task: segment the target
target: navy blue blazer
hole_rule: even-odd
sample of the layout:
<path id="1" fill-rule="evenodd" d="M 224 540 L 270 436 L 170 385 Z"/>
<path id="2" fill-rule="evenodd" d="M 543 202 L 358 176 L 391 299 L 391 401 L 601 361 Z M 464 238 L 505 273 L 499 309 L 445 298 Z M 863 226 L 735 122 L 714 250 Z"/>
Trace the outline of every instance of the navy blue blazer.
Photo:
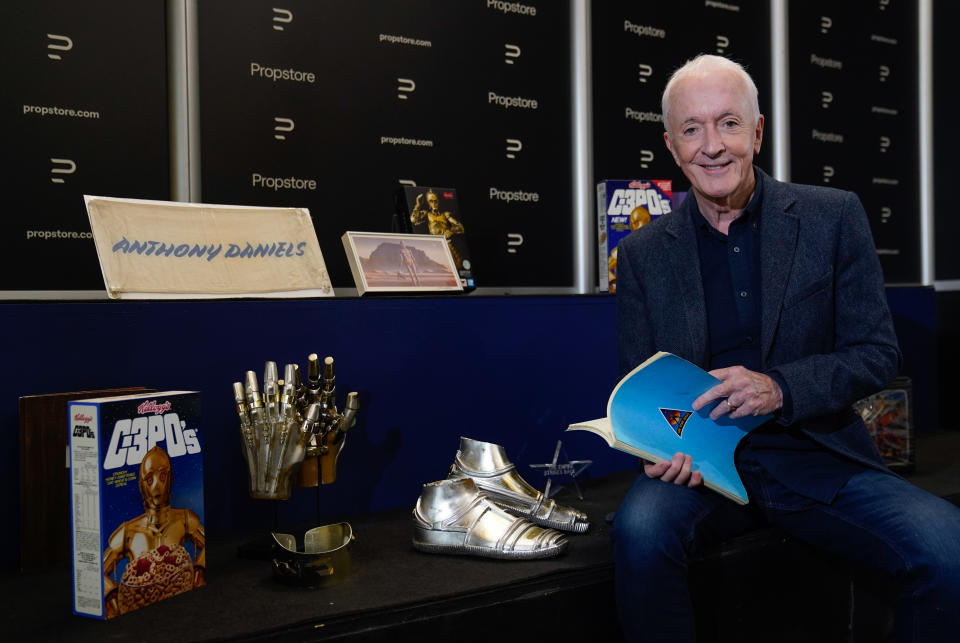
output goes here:
<path id="1" fill-rule="evenodd" d="M 841 453 L 872 468 L 886 469 L 861 419 L 849 410 L 852 403 L 885 387 L 899 372 L 900 354 L 886 299 L 881 268 L 863 206 L 855 194 L 831 188 L 790 184 L 777 181 L 758 169 L 755 176 L 764 183 L 761 216 L 761 360 L 763 372 L 776 371 L 782 376 L 792 396 L 792 408 L 778 415 L 777 423 L 798 428 L 829 450 Z M 692 192 L 679 208 L 628 235 L 618 246 L 617 286 L 618 346 L 621 374 L 627 373 L 657 351 L 668 351 L 706 368 L 708 363 L 707 322 L 697 243 L 690 208 L 694 198 Z"/>

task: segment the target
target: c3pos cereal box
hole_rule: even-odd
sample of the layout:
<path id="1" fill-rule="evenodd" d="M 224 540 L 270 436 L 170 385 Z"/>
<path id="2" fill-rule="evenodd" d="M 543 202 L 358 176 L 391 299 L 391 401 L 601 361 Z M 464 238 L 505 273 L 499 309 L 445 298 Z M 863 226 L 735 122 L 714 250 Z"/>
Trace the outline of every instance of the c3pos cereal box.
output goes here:
<path id="1" fill-rule="evenodd" d="M 69 405 L 72 552 L 74 613 L 102 619 L 112 618 L 205 584 L 205 540 L 203 520 L 202 437 L 200 427 L 200 393 L 186 390 L 72 401 Z"/>
<path id="2" fill-rule="evenodd" d="M 600 292 L 616 292 L 617 245 L 623 237 L 656 218 L 671 211 L 672 207 L 672 180 L 604 180 L 597 183 L 599 284 Z"/>

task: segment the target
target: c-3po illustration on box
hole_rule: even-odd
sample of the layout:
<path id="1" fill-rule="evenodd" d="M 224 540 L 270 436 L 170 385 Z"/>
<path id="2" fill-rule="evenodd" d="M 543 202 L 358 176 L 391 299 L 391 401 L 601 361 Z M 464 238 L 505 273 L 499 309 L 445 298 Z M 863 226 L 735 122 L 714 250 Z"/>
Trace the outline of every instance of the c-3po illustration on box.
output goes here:
<path id="1" fill-rule="evenodd" d="M 205 541 L 204 528 L 198 516 L 190 509 L 172 507 L 170 502 L 173 483 L 173 472 L 170 459 L 163 447 L 155 446 L 143 457 L 139 471 L 139 489 L 143 500 L 144 514 L 122 523 L 110 536 L 103 557 L 104 593 L 107 618 L 128 612 L 143 606 L 203 585 L 205 581 Z M 119 561 L 125 558 L 129 561 L 119 581 L 115 577 Z M 191 542 L 196 553 L 193 558 L 182 545 Z"/>

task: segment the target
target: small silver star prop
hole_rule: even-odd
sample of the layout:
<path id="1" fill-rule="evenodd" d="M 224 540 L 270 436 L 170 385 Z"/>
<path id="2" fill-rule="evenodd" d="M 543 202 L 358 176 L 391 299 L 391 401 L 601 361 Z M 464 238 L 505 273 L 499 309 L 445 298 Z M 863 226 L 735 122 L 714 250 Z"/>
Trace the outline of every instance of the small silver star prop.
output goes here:
<path id="1" fill-rule="evenodd" d="M 576 478 L 592 464 L 592 460 L 570 460 L 562 446 L 562 441 L 558 439 L 551 463 L 535 464 L 528 465 L 533 469 L 542 469 L 543 476 L 547 478 L 544 494 L 548 499 L 562 489 L 563 485 L 557 486 L 551 490 L 551 486 L 554 478 L 569 476 L 579 499 L 584 499 Z M 557 462 L 562 450 L 566 462 Z"/>

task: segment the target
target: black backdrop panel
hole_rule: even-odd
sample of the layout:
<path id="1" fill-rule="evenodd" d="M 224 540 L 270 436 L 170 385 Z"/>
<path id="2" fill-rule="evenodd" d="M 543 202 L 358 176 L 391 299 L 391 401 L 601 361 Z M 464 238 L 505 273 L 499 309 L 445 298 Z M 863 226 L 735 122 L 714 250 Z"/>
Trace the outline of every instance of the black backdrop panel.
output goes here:
<path id="1" fill-rule="evenodd" d="M 960 23 L 960 2 L 934 2 L 933 7 L 933 67 L 934 79 L 933 102 L 933 119 L 935 124 L 932 141 L 934 153 L 934 195 L 935 225 L 934 234 L 935 278 L 939 280 L 960 280 L 960 252 L 956 251 L 957 241 L 960 237 L 960 219 L 957 215 L 957 178 L 960 174 L 960 157 L 957 153 L 957 145 L 960 140 L 960 120 L 956 117 L 960 112 L 960 92 L 956 80 L 956 57 L 955 26 Z M 957 345 L 958 334 L 953 334 L 953 345 Z M 952 310 L 960 311 L 956 304 Z M 943 360 L 949 364 L 953 361 Z"/>
<path id="2" fill-rule="evenodd" d="M 857 191 L 867 212 L 887 282 L 907 283 L 920 282 L 919 209 L 919 158 L 917 130 L 917 11 L 916 2 L 864 0 L 846 3 L 820 0 L 789 3 L 791 150 L 791 168 L 793 181 L 831 186 Z"/>
<path id="3" fill-rule="evenodd" d="M 0 55 L 6 63 L 0 130 L 5 148 L 6 247 L 0 279 L 0 290 L 77 290 L 104 288 L 82 195 L 88 194 L 155 199 L 170 198 L 165 3 L 161 0 L 130 2 L 118 0 L 79 3 L 69 0 L 37 0 L 27 3 L 4 3 L 0 11 Z"/>
<path id="4" fill-rule="evenodd" d="M 761 113 L 771 112 L 770 29 L 769 9 L 766 2 L 739 1 L 707 2 L 700 0 L 673 0 L 669 2 L 631 2 L 624 0 L 594 0 L 592 18 L 595 175 L 597 179 L 673 179 L 675 192 L 688 190 L 689 184 L 664 146 L 660 96 L 673 70 L 700 53 L 724 55 L 744 65 L 758 86 Z M 768 137 L 756 162 L 767 170 L 771 169 L 771 141 Z"/>
<path id="5" fill-rule="evenodd" d="M 565 2 L 489 3 L 481 0 L 392 2 L 381 0 L 359 3 L 344 0 L 235 3 L 227 0 L 199 2 L 202 199 L 206 202 L 309 207 L 322 250 L 335 287 L 353 286 L 340 238 L 346 230 L 391 231 L 394 192 L 400 181 L 456 188 L 479 287 L 572 286 L 572 177 L 569 3 Z"/>

